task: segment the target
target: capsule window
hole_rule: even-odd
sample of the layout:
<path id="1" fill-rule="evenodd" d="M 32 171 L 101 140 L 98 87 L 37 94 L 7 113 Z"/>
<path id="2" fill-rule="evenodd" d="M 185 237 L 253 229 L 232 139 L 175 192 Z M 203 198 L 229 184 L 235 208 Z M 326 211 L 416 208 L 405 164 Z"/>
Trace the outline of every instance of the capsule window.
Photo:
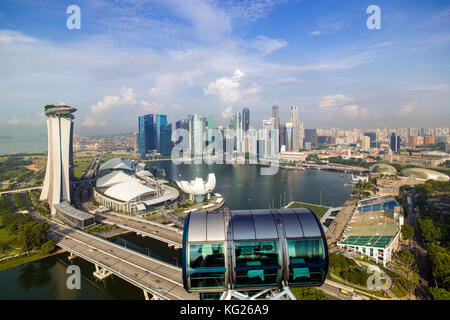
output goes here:
<path id="1" fill-rule="evenodd" d="M 202 243 L 198 244 L 189 244 L 189 266 L 192 271 L 189 277 L 191 290 L 199 290 L 223 288 L 225 287 L 225 266 L 224 243 Z"/>
<path id="2" fill-rule="evenodd" d="M 277 284 L 278 280 L 280 265 L 279 267 L 278 246 L 276 241 L 247 241 L 245 242 L 235 242 L 236 274 L 236 287 L 275 285 Z"/>
<path id="3" fill-rule="evenodd" d="M 289 270 L 289 284 L 319 284 L 323 281 L 325 264 L 325 259 L 322 239 L 302 239 L 300 240 L 288 240 L 288 248 L 290 261 Z"/>
<path id="4" fill-rule="evenodd" d="M 189 253 L 190 261 L 190 267 L 195 269 L 196 268 L 225 267 L 224 247 L 224 243 L 204 243 L 200 244 L 190 244 L 190 249 Z"/>

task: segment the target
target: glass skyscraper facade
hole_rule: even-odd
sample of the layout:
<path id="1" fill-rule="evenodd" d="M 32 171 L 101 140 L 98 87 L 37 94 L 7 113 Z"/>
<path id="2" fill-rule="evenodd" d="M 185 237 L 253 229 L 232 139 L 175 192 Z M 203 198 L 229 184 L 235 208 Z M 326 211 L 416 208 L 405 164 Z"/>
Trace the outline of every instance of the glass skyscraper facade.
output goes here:
<path id="1" fill-rule="evenodd" d="M 245 107 L 244 109 L 243 107 L 242 118 L 242 124 L 244 133 L 249 130 L 250 120 L 250 113 L 249 108 Z"/>
<path id="2" fill-rule="evenodd" d="M 172 129 L 171 124 L 167 124 L 167 115 L 157 114 L 156 117 L 156 148 L 159 153 L 164 156 L 170 155 L 172 150 L 172 143 L 171 139 Z"/>
<path id="3" fill-rule="evenodd" d="M 155 139 L 154 118 L 154 114 L 147 114 L 149 115 L 139 116 L 138 118 L 139 140 L 139 154 L 143 157 L 149 152 L 155 149 Z"/>

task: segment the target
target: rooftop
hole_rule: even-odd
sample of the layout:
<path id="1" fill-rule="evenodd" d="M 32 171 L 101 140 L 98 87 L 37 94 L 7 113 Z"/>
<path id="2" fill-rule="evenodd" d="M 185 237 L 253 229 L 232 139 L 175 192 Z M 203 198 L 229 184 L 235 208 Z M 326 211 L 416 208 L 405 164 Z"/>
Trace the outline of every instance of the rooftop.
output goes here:
<path id="1" fill-rule="evenodd" d="M 65 201 L 62 202 L 58 204 L 54 204 L 55 209 L 60 211 L 64 213 L 66 215 L 68 215 L 79 220 L 84 220 L 94 218 L 92 214 L 79 210 L 71 206 L 69 202 Z"/>

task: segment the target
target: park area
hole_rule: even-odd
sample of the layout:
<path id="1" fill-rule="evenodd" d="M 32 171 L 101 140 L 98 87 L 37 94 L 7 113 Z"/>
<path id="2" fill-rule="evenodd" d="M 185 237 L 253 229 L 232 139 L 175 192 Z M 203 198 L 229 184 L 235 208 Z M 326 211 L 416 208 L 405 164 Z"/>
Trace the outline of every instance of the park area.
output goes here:
<path id="1" fill-rule="evenodd" d="M 330 207 L 319 205 L 301 202 L 293 202 L 289 204 L 287 208 L 307 208 L 313 211 L 314 214 L 320 219 L 330 208 Z"/>

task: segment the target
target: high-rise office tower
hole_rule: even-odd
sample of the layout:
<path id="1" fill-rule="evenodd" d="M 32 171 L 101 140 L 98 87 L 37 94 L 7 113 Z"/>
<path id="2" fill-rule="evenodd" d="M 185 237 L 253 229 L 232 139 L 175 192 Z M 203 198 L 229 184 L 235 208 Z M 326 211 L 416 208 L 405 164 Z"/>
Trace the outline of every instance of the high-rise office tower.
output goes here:
<path id="1" fill-rule="evenodd" d="M 236 147 L 235 148 L 238 153 L 241 153 L 243 150 L 242 146 L 243 140 L 243 120 L 241 115 L 242 114 L 238 112 L 235 114 L 236 126 L 236 130 L 235 145 Z"/>
<path id="2" fill-rule="evenodd" d="M 369 152 L 370 150 L 370 137 L 366 136 L 362 136 L 364 137 L 361 137 L 361 142 L 362 140 L 361 147 L 361 151 L 364 151 Z"/>
<path id="3" fill-rule="evenodd" d="M 157 114 L 156 117 L 155 129 L 156 149 L 161 155 L 166 156 L 170 155 L 172 150 L 172 143 L 171 139 L 172 129 L 172 125 L 167 122 L 167 115 Z"/>
<path id="4" fill-rule="evenodd" d="M 140 116 L 138 118 L 138 123 L 139 145 L 139 153 L 142 158 L 149 152 L 156 149 L 155 146 L 155 138 L 154 117 L 153 113 L 148 115 Z"/>
<path id="5" fill-rule="evenodd" d="M 292 145 L 293 139 L 293 123 L 291 122 L 289 122 L 285 124 L 285 145 L 286 151 L 293 151 Z"/>
<path id="6" fill-rule="evenodd" d="M 313 147 L 313 148 L 318 146 L 318 141 L 317 130 L 315 129 L 305 129 L 304 131 L 305 133 L 304 142 L 309 142 L 311 143 L 311 147 Z"/>
<path id="7" fill-rule="evenodd" d="M 375 131 L 369 131 L 364 133 L 364 136 L 368 136 L 370 139 L 370 147 L 373 148 L 377 148 L 377 132 Z"/>
<path id="8" fill-rule="evenodd" d="M 300 147 L 300 143 L 299 142 L 300 138 L 299 127 L 300 129 L 298 114 L 298 107 L 296 106 L 291 106 L 290 121 L 292 124 L 292 151 L 296 152 L 299 151 Z"/>
<path id="9" fill-rule="evenodd" d="M 40 197 L 41 201 L 47 200 L 51 211 L 52 216 L 56 214 L 53 205 L 58 204 L 66 200 L 69 202 L 71 201 L 71 180 L 73 177 L 73 121 L 74 117 L 72 114 L 78 109 L 63 105 L 47 105 L 45 108 L 45 113 L 47 117 L 48 145 L 48 156 L 45 177 L 42 190 Z"/>
<path id="10" fill-rule="evenodd" d="M 207 135 L 207 144 L 209 145 L 211 142 L 212 144 L 213 130 L 216 129 L 215 122 L 215 115 L 213 114 L 209 114 L 207 118 L 207 128 L 208 126 Z"/>
<path id="11" fill-rule="evenodd" d="M 193 150 L 194 156 L 198 157 L 202 156 L 205 148 L 205 120 L 203 117 L 199 117 L 196 113 L 193 119 Z"/>
<path id="12" fill-rule="evenodd" d="M 246 133 L 244 132 L 248 131 L 250 124 L 250 113 L 249 108 L 245 107 L 243 108 L 242 117 L 242 122 L 243 132 Z"/>
<path id="13" fill-rule="evenodd" d="M 394 152 L 398 152 L 400 148 L 400 144 L 401 140 L 400 136 L 398 136 L 393 132 L 390 138 L 390 146 L 392 151 Z"/>
<path id="14" fill-rule="evenodd" d="M 279 132 L 280 142 L 279 141 L 280 147 L 280 151 L 283 145 L 285 146 L 285 150 L 288 150 L 286 144 L 286 124 L 280 124 Z"/>
<path id="15" fill-rule="evenodd" d="M 279 113 L 279 109 L 278 105 L 274 105 L 272 108 L 272 118 L 274 119 L 273 128 L 274 129 L 276 130 L 280 130 L 280 122 Z M 281 141 L 280 139 L 278 142 L 277 140 L 277 144 L 275 147 L 277 151 L 280 151 Z M 279 137 L 281 140 L 281 132 L 279 131 Z"/>
<path id="16" fill-rule="evenodd" d="M 270 118 L 269 120 L 263 120 L 263 125 L 262 134 L 260 137 L 264 142 L 264 154 L 268 156 L 272 156 L 274 151 L 275 145 L 275 144 L 272 138 L 274 122 L 274 118 Z"/>
<path id="17" fill-rule="evenodd" d="M 155 134 L 156 144 L 156 148 L 158 152 L 161 152 L 161 131 L 167 124 L 167 115 L 157 114 L 156 117 L 155 130 L 156 136 Z"/>

